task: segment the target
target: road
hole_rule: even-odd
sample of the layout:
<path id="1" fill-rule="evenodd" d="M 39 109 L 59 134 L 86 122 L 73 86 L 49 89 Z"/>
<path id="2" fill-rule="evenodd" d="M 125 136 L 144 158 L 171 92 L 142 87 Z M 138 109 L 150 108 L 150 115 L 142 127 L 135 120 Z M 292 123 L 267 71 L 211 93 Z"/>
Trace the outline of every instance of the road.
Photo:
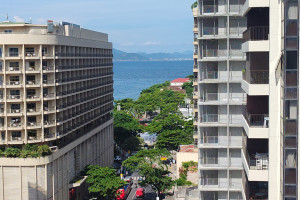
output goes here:
<path id="1" fill-rule="evenodd" d="M 133 182 L 132 189 L 130 193 L 127 198 L 127 200 L 141 200 L 141 199 L 141 198 L 136 198 L 135 193 L 136 195 L 136 191 L 139 186 L 138 185 L 138 179 L 140 176 L 138 172 L 133 172 L 131 176 L 132 178 L 133 176 Z M 146 197 L 142 198 L 143 200 L 155 200 L 156 195 L 154 191 L 150 187 L 146 187 L 145 190 L 145 196 Z M 136 188 L 135 184 L 136 182 L 137 186 Z"/>

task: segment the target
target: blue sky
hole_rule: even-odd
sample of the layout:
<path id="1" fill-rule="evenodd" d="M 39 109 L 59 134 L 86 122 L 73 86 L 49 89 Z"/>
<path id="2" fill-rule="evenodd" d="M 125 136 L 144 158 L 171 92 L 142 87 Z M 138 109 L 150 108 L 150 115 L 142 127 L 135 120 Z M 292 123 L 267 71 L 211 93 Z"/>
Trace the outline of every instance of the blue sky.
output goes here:
<path id="1" fill-rule="evenodd" d="M 7 12 L 11 21 L 20 21 L 24 20 L 28 22 L 31 16 L 33 23 L 45 24 L 47 19 L 51 19 L 57 22 L 66 21 L 75 23 L 80 25 L 84 28 L 104 32 L 109 34 L 109 39 L 113 44 L 115 48 L 129 52 L 180 52 L 188 50 L 193 50 L 193 35 L 192 31 L 193 21 L 192 13 L 190 6 L 195 0 L 9 0 L 1 4 L 1 10 L 0 19 L 4 20 Z"/>

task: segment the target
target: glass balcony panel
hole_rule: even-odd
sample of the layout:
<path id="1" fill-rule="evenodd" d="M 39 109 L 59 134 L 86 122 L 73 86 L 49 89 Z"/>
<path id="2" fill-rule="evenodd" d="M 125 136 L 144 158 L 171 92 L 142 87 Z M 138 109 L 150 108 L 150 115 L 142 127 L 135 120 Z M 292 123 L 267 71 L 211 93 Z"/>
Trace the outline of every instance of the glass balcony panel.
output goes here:
<path id="1" fill-rule="evenodd" d="M 297 119 L 297 101 L 293 100 L 286 100 L 285 103 L 285 119 Z"/>
<path id="2" fill-rule="evenodd" d="M 298 52 L 296 51 L 287 51 L 286 54 L 286 68 L 289 69 L 297 69 L 297 60 Z"/>
<path id="3" fill-rule="evenodd" d="M 288 196 L 296 196 L 296 186 L 285 186 L 285 195 Z"/>
<path id="4" fill-rule="evenodd" d="M 286 132 L 285 130 L 285 135 L 296 135 L 297 131 L 297 126 L 296 121 L 292 120 L 286 120 L 285 123 L 285 128 Z"/>
<path id="5" fill-rule="evenodd" d="M 297 88 L 286 88 L 286 94 L 285 95 L 286 99 L 297 99 Z"/>
<path id="6" fill-rule="evenodd" d="M 286 81 L 286 86 L 297 86 L 297 71 L 286 71 L 286 79 L 285 77 Z"/>
<path id="7" fill-rule="evenodd" d="M 285 169 L 285 184 L 296 184 L 297 175 L 296 173 L 296 169 Z"/>
<path id="8" fill-rule="evenodd" d="M 294 50 L 297 49 L 297 38 L 286 38 L 286 49 L 290 50 Z"/>
<path id="9" fill-rule="evenodd" d="M 295 21 L 287 21 L 286 28 L 286 35 L 289 36 L 297 36 L 297 22 Z"/>
<path id="10" fill-rule="evenodd" d="M 297 20 L 298 18 L 298 2 L 296 1 L 288 1 L 286 5 L 286 15 L 287 19 Z"/>
<path id="11" fill-rule="evenodd" d="M 297 160 L 296 155 L 296 150 L 292 150 L 288 149 L 290 150 L 285 150 L 285 168 L 296 168 L 296 164 Z"/>
<path id="12" fill-rule="evenodd" d="M 297 146 L 297 144 L 296 137 L 286 137 L 285 140 L 285 147 L 288 148 L 296 148 Z"/>

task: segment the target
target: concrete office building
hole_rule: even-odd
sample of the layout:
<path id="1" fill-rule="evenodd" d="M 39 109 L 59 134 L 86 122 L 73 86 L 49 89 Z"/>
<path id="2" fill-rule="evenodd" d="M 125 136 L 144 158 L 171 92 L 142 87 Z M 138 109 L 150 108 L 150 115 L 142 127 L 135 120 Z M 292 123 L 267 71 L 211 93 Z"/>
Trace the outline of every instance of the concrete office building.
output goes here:
<path id="1" fill-rule="evenodd" d="M 295 0 L 263 0 L 259 1 L 253 0 L 246 0 L 242 8 L 242 14 L 247 17 L 248 26 L 244 36 L 245 41 L 242 45 L 242 49 L 247 55 L 247 62 L 242 85 L 243 90 L 247 93 L 247 104 L 244 108 L 243 119 L 244 134 L 242 155 L 244 168 L 243 181 L 243 188 L 245 199 L 274 199 L 294 200 L 299 199 L 299 179 L 298 166 L 299 160 L 298 151 L 299 137 L 298 139 L 299 121 L 299 25 L 299 2 Z"/>
<path id="2" fill-rule="evenodd" d="M 200 194 L 199 198 L 212 200 L 225 199 L 242 199 L 242 175 L 243 167 L 241 158 L 242 138 L 243 129 L 242 124 L 242 106 L 246 100 L 245 92 L 241 88 L 242 74 L 242 70 L 245 65 L 246 57 L 241 50 L 241 46 L 243 42 L 243 33 L 247 27 L 246 18 L 242 17 L 241 12 L 241 2 L 237 0 L 199 0 L 197 10 L 196 8 L 197 15 L 194 19 L 195 24 L 198 28 L 198 34 L 195 34 L 195 53 L 196 53 L 194 70 L 195 82 L 194 81 L 195 89 L 194 99 L 195 111 L 195 130 L 198 134 L 199 162 L 199 167 L 200 173 L 198 190 Z"/>
<path id="3" fill-rule="evenodd" d="M 50 21 L 45 25 L 37 25 L 22 23 L 14 23 L 7 21 L 0 24 L 0 148 L 5 149 L 9 147 L 21 147 L 26 144 L 48 144 L 53 151 L 52 155 L 39 158 L 6 158 L 0 157 L 0 200 L 24 200 L 28 199 L 45 200 L 55 199 L 60 200 L 69 199 L 69 189 L 73 187 L 74 199 L 82 199 L 83 193 L 84 178 L 75 184 L 70 183 L 88 164 L 95 164 L 106 166 L 113 164 L 113 121 L 111 117 L 113 106 L 112 44 L 108 42 L 108 34 L 101 33 L 84 29 L 77 25 L 68 23 L 54 24 Z"/>

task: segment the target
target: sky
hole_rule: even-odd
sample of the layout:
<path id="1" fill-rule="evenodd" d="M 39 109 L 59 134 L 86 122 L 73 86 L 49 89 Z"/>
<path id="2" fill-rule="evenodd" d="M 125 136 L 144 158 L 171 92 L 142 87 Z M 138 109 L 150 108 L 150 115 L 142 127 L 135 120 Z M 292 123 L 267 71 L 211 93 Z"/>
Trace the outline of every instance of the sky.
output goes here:
<path id="1" fill-rule="evenodd" d="M 148 53 L 161 52 L 180 52 L 193 50 L 193 22 L 192 11 L 190 7 L 194 0 L 10 0 L 1 3 L 1 9 L 0 20 L 4 21 L 7 13 L 10 21 L 23 21 L 28 22 L 32 18 L 32 24 L 46 24 L 46 20 L 52 19 L 56 22 L 65 21 L 81 25 L 81 27 L 97 31 L 104 32 L 109 34 L 109 41 L 113 43 L 114 48 L 128 52 L 144 52 Z"/>

